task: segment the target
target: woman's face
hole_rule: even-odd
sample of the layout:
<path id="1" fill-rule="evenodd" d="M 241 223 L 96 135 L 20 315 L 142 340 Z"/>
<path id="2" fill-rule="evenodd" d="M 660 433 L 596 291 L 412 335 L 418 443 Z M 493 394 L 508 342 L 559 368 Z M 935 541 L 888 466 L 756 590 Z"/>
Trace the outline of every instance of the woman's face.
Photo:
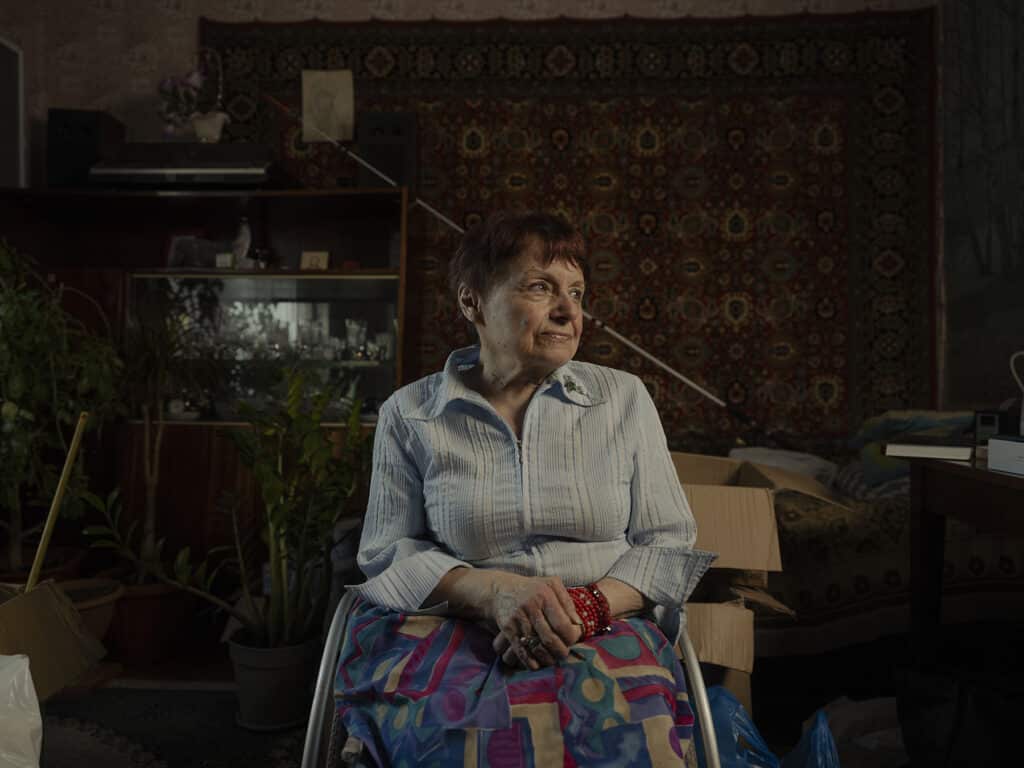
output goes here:
<path id="1" fill-rule="evenodd" d="M 544 266 L 540 241 L 534 240 L 526 247 L 505 278 L 493 286 L 487 296 L 479 299 L 477 315 L 472 318 L 480 339 L 482 357 L 496 362 L 503 367 L 514 367 L 546 375 L 574 357 L 578 348 L 582 331 L 582 302 L 585 286 L 582 270 L 566 261 L 557 259 Z"/>

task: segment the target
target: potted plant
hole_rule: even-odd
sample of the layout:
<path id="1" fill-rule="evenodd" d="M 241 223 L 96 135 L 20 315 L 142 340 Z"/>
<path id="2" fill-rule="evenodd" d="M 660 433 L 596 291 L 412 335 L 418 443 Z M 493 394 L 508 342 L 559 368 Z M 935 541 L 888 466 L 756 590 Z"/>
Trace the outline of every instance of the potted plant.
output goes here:
<path id="1" fill-rule="evenodd" d="M 107 331 L 108 339 L 92 334 L 61 306 L 65 292 L 74 291 L 91 302 L 106 325 L 106 317 L 93 299 L 64 285 L 50 286 L 39 273 L 33 260 L 0 241 L 0 436 L 0 507 L 4 512 L 0 527 L 5 537 L 0 569 L 12 581 L 27 567 L 26 552 L 32 549 L 28 542 L 43 526 L 32 519 L 33 510 L 49 501 L 57 482 L 59 462 L 67 450 L 66 434 L 74 425 L 80 411 L 91 411 L 93 429 L 118 412 L 117 380 L 123 368 Z M 81 513 L 80 496 L 87 480 L 80 455 L 62 511 L 67 514 Z"/>
<path id="2" fill-rule="evenodd" d="M 283 398 L 258 408 L 242 403 L 238 407 L 251 426 L 231 432 L 243 462 L 254 475 L 262 506 L 256 527 L 266 560 L 267 588 L 263 590 L 264 574 L 238 519 L 237 505 L 230 505 L 235 540 L 227 557 L 222 548 L 194 565 L 188 547 L 179 552 L 170 570 L 157 559 L 147 564 L 156 578 L 223 609 L 240 627 L 229 640 L 239 697 L 239 724 L 257 730 L 287 727 L 304 721 L 308 715 L 308 694 L 328 602 L 331 574 L 330 555 L 336 523 L 361 514 L 350 502 L 366 469 L 368 440 L 359 422 L 360 405 L 350 381 L 344 394 L 342 384 L 321 384 L 314 372 L 295 366 L 285 370 Z M 110 516 L 105 546 L 121 547 L 129 558 L 136 557 L 125 543 L 119 521 Z M 217 578 L 229 567 L 237 578 L 237 589 L 229 596 L 217 589 Z M 344 424 L 336 442 L 323 424 L 338 419 Z"/>
<path id="3" fill-rule="evenodd" d="M 144 511 L 134 576 L 135 583 L 144 583 L 151 569 L 146 566 L 158 558 L 158 496 L 163 442 L 171 403 L 216 388 L 225 375 L 225 352 L 215 346 L 219 281 L 162 279 L 150 283 L 144 295 L 140 296 L 126 325 L 124 340 L 124 355 L 126 363 L 125 393 L 131 412 L 141 418 L 143 434 Z"/>
<path id="4" fill-rule="evenodd" d="M 219 281 L 161 279 L 148 281 L 135 302 L 124 329 L 123 348 L 125 367 L 122 392 L 131 414 L 140 419 L 144 498 L 140 509 L 129 507 L 124 517 L 133 519 L 132 535 L 123 540 L 117 549 L 125 565 L 112 573 L 127 583 L 111 629 L 111 642 L 120 659 L 143 666 L 166 658 L 175 648 L 173 629 L 186 618 L 191 601 L 154 577 L 163 556 L 163 541 L 159 533 L 160 481 L 164 440 L 171 404 L 192 397 L 200 400 L 202 394 L 218 386 L 225 375 L 225 352 L 215 345 Z M 96 497 L 87 495 L 86 500 L 103 516 L 114 512 Z M 96 540 L 102 540 L 107 526 L 92 526 L 85 531 Z"/>
<path id="5" fill-rule="evenodd" d="M 223 88 L 223 71 L 220 56 L 214 49 L 202 48 L 199 52 L 199 63 L 196 69 L 181 77 L 167 77 L 160 82 L 158 90 L 161 99 L 159 113 L 165 124 L 164 133 L 169 136 L 183 135 L 190 129 L 200 142 L 214 143 L 219 141 L 223 128 L 230 120 L 228 114 L 222 110 Z M 211 63 L 216 77 L 215 95 L 208 95 L 206 86 Z"/>

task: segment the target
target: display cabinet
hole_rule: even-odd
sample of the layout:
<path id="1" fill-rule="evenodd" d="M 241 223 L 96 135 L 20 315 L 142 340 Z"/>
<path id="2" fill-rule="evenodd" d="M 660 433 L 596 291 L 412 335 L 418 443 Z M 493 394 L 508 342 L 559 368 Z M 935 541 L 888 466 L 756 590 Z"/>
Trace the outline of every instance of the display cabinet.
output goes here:
<path id="1" fill-rule="evenodd" d="M 55 279 L 92 294 L 115 328 L 126 329 L 145 308 L 150 323 L 163 311 L 168 322 L 193 322 L 187 349 L 174 351 L 178 371 L 193 366 L 214 367 L 222 376 L 218 384 L 195 391 L 184 385 L 168 402 L 167 416 L 179 421 L 218 422 L 237 419 L 237 401 L 260 402 L 284 366 L 297 363 L 316 369 L 325 381 L 354 381 L 366 421 L 371 421 L 378 405 L 403 381 L 403 369 L 407 195 L 404 188 L 343 188 L 322 190 L 208 189 L 22 191 L 4 195 L 2 210 L 6 234 L 40 261 Z M 116 298 L 109 289 L 112 275 L 120 274 L 122 286 Z M 132 368 L 131 350 L 126 348 L 126 367 Z M 92 289 L 102 284 L 102 296 Z"/>
<path id="2" fill-rule="evenodd" d="M 227 490 L 242 495 L 242 528 L 259 502 L 250 473 L 242 465 L 227 428 L 239 424 L 238 402 L 260 403 L 273 394 L 273 384 L 286 365 L 300 361 L 326 382 L 354 382 L 368 430 L 379 406 L 403 381 L 407 220 L 407 194 L 403 188 L 321 190 L 0 190 L 0 236 L 35 258 L 50 279 L 68 285 L 67 302 L 82 321 L 99 332 L 113 331 L 123 352 L 126 376 L 146 371 L 128 343 L 131 325 L 142 321 L 190 331 L 169 357 L 173 374 L 192 366 L 214 370 L 213 383 L 198 391 L 186 387 L 167 390 L 164 446 L 160 454 L 161 479 L 156 501 L 161 532 L 170 551 L 188 545 L 197 553 L 231 540 L 231 529 L 217 502 Z M 128 518 L 138 517 L 146 502 L 146 428 L 136 407 L 119 429 L 105 431 L 103 449 L 93 453 L 92 483 L 101 494 L 118 484 Z"/>

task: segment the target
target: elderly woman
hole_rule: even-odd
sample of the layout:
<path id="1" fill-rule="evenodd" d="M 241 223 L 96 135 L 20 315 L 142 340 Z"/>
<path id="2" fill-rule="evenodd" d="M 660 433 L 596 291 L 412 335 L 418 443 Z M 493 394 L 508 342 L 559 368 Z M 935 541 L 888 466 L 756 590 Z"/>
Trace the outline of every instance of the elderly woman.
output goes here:
<path id="1" fill-rule="evenodd" d="M 682 670 L 674 651 L 683 604 L 713 556 L 693 549 L 696 527 L 674 469 L 654 405 L 640 379 L 626 372 L 573 361 L 581 338 L 587 266 L 582 237 L 562 220 L 551 215 L 500 213 L 468 232 L 450 268 L 450 281 L 459 309 L 476 330 L 480 345 L 452 352 L 443 370 L 399 390 L 380 408 L 369 502 L 357 561 L 368 580 L 351 588 L 357 596 L 341 655 L 336 691 L 343 722 L 381 764 L 554 765 L 684 765 L 692 762 L 692 722 Z"/>

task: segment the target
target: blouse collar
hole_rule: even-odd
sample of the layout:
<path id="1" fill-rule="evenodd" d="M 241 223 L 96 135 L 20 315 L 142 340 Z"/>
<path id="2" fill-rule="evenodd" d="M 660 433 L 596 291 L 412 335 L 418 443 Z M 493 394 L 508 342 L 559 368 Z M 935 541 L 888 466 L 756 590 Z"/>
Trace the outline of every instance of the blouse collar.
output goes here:
<path id="1" fill-rule="evenodd" d="M 409 416 L 413 418 L 434 419 L 442 413 L 449 403 L 459 400 L 478 402 L 483 398 L 479 393 L 465 385 L 460 374 L 474 367 L 479 362 L 480 350 L 478 344 L 453 351 L 449 356 L 440 377 L 440 385 L 432 397 L 428 399 Z M 541 394 L 550 392 L 559 395 L 568 402 L 585 407 L 600 404 L 604 400 L 591 393 L 581 380 L 577 364 L 570 360 L 548 375 L 538 390 Z"/>

